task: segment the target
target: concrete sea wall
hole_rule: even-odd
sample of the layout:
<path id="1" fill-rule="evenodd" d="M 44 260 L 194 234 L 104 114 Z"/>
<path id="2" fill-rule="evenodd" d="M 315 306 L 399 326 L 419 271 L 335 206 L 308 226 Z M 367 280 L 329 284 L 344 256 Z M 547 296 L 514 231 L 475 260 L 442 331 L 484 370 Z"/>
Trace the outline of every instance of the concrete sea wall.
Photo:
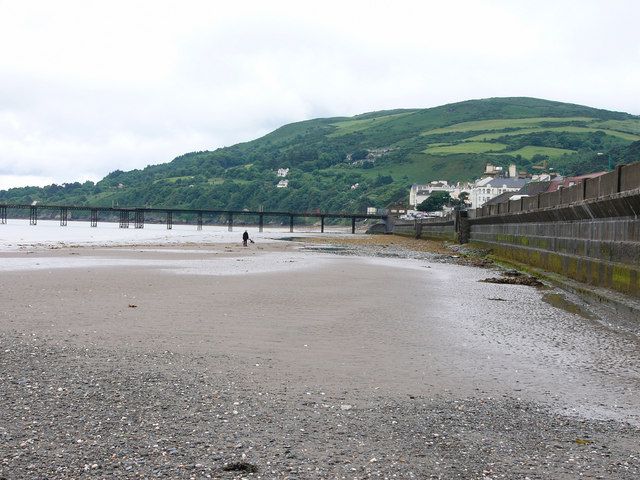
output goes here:
<path id="1" fill-rule="evenodd" d="M 590 285 L 611 289 L 636 297 L 640 297 L 640 175 L 640 162 L 631 165 L 619 166 L 612 172 L 557 191 L 486 206 L 467 212 L 458 212 L 449 218 L 439 219 L 424 219 L 414 229 L 417 236 L 446 239 L 456 238 L 460 243 L 474 242 L 491 248 L 495 256 L 510 261 L 530 265 Z"/>

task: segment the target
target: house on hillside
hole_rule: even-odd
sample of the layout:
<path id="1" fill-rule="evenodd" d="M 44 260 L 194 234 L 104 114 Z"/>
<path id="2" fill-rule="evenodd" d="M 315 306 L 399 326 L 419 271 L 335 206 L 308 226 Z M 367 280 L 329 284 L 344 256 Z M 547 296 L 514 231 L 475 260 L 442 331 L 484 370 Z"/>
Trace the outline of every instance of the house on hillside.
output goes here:
<path id="1" fill-rule="evenodd" d="M 496 177 L 486 177 L 477 181 L 471 191 L 471 197 L 472 209 L 478 208 L 490 201 L 494 201 L 496 198 L 505 193 L 517 192 L 525 186 L 529 180 L 524 178 Z"/>
<path id="2" fill-rule="evenodd" d="M 277 176 L 280 177 L 285 177 L 287 176 L 289 172 L 289 168 L 279 168 L 277 172 Z"/>
<path id="3" fill-rule="evenodd" d="M 607 173 L 606 171 L 601 171 L 594 173 L 571 177 L 561 177 L 557 180 L 552 182 L 548 190 L 549 192 L 554 191 L 564 187 L 569 187 L 580 183 L 586 179 L 590 178 L 594 178 L 598 177 Z"/>
<path id="4" fill-rule="evenodd" d="M 280 180 L 278 184 L 275 186 L 278 188 L 287 188 L 288 186 L 288 182 L 290 182 L 286 179 L 282 179 L 284 180 Z"/>
<path id="5" fill-rule="evenodd" d="M 447 181 L 443 180 L 433 181 L 428 184 L 424 185 L 413 184 L 410 190 L 410 198 L 409 203 L 414 209 L 429 197 L 433 192 L 440 191 L 445 191 L 452 194 L 456 188 L 454 185 L 450 185 Z"/>
<path id="6" fill-rule="evenodd" d="M 494 164 L 488 163 L 487 162 L 485 169 L 485 173 L 484 171 L 483 177 L 488 177 L 488 176 L 492 177 L 503 176 L 503 167 L 492 165 Z"/>
<path id="7" fill-rule="evenodd" d="M 530 180 L 519 174 L 515 164 L 511 164 L 506 172 L 502 167 L 497 167 L 488 162 L 482 178 L 473 183 L 470 187 L 470 200 L 472 209 L 478 208 L 490 201 L 494 201 L 500 198 L 504 198 L 505 194 L 513 194 L 518 191 L 527 184 Z"/>
<path id="8" fill-rule="evenodd" d="M 580 183 L 586 179 L 591 178 L 595 178 L 606 173 L 605 171 L 598 172 L 574 177 L 569 177 L 542 175 L 535 177 L 516 192 L 511 191 L 505 192 L 490 200 L 491 203 L 501 203 L 510 199 L 518 199 L 523 196 L 535 196 L 544 193 L 556 191 L 561 188 L 570 187 Z M 538 179 L 543 177 L 543 181 Z"/>

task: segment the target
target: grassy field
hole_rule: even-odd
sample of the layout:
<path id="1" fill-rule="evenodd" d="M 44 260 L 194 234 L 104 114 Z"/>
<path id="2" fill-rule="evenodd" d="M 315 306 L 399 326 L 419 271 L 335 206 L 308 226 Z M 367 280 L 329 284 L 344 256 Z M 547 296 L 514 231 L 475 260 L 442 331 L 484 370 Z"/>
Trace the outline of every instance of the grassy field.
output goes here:
<path id="1" fill-rule="evenodd" d="M 473 153 L 479 153 L 496 152 L 507 148 L 507 145 L 498 143 L 494 143 L 475 141 L 469 141 L 452 145 L 436 146 L 430 147 L 424 150 L 423 153 L 436 155 L 445 154 L 451 154 L 464 153 L 468 154 Z"/>
<path id="2" fill-rule="evenodd" d="M 636 139 L 640 139 L 640 121 L 636 120 L 609 120 L 605 121 L 599 122 L 594 122 L 593 127 L 601 128 L 609 130 L 623 132 L 632 134 Z"/>
<path id="3" fill-rule="evenodd" d="M 365 130 L 374 127 L 379 127 L 385 123 L 390 122 L 400 117 L 408 115 L 413 112 L 405 112 L 396 114 L 388 115 L 372 118 L 346 120 L 330 124 L 340 130 L 328 135 L 328 137 L 337 137 Z"/>
<path id="4" fill-rule="evenodd" d="M 561 157 L 562 155 L 574 153 L 574 151 L 570 150 L 556 148 L 546 147 L 531 146 L 527 146 L 518 150 L 510 151 L 509 154 L 515 156 L 519 155 L 526 159 L 530 159 L 536 155 L 547 156 L 551 158 Z"/>
<path id="5" fill-rule="evenodd" d="M 513 131 L 480 134 L 466 139 L 468 141 L 487 141 L 500 138 L 504 136 L 513 136 L 524 135 L 532 133 L 548 132 L 571 133 L 592 133 L 598 131 L 602 131 L 609 135 L 631 141 L 635 141 L 640 140 L 640 136 L 615 130 L 610 130 L 602 128 L 570 126 L 565 126 L 561 127 L 550 127 L 524 128 L 519 130 Z"/>
<path id="6" fill-rule="evenodd" d="M 587 122 L 593 121 L 593 118 L 585 117 L 571 117 L 565 118 L 543 117 L 538 117 L 534 118 L 514 119 L 496 119 L 458 123 L 450 126 L 431 130 L 422 133 L 423 136 L 430 135 L 457 132 L 490 131 L 510 129 L 529 128 L 533 126 L 540 126 L 541 123 L 548 123 Z"/>
<path id="7" fill-rule="evenodd" d="M 478 171 L 483 171 L 486 161 L 474 156 L 469 157 L 464 154 L 453 154 L 451 155 L 413 155 L 406 158 L 404 162 L 389 166 L 377 166 L 373 169 L 361 170 L 357 172 L 364 177 L 373 180 L 379 175 L 390 176 L 397 182 L 404 183 L 408 187 L 414 183 L 425 183 L 432 180 L 468 181 L 476 177 Z M 460 168 L 460 162 L 464 157 L 464 167 Z"/>

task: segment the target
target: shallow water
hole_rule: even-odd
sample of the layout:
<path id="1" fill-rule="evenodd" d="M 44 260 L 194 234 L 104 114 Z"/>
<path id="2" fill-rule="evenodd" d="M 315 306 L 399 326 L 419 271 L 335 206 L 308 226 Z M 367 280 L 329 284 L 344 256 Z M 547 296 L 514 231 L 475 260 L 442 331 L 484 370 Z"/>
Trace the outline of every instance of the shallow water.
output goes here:
<path id="1" fill-rule="evenodd" d="M 561 309 L 570 313 L 574 313 L 586 319 L 591 320 L 597 319 L 597 316 L 582 306 L 569 300 L 566 295 L 559 293 L 545 293 L 542 298 L 543 301 L 557 308 Z"/>
<path id="2" fill-rule="evenodd" d="M 489 360 L 487 364 L 492 374 L 509 377 L 515 391 L 541 398 L 547 397 L 559 401 L 564 410 L 604 418 L 618 418 L 640 424 L 640 339 L 637 334 L 624 329 L 611 327 L 608 319 L 598 319 L 577 303 L 579 299 L 567 300 L 568 294 L 553 293 L 529 287 L 505 285 L 496 287 L 495 292 L 485 291 L 479 285 L 461 298 L 461 308 L 469 327 L 465 337 L 472 349 Z M 547 303 L 550 294 L 555 297 L 553 305 Z M 481 301 L 489 298 L 499 298 L 505 301 Z M 565 300 L 559 300 L 555 295 L 561 295 Z"/>
<path id="3" fill-rule="evenodd" d="M 132 245 L 156 243 L 166 245 L 193 243 L 198 244 L 242 242 L 242 234 L 246 228 L 252 238 L 257 242 L 274 239 L 281 239 L 291 235 L 289 228 L 273 227 L 265 227 L 263 233 L 254 227 L 236 226 L 230 233 L 227 226 L 205 226 L 199 231 L 195 225 L 174 224 L 172 229 L 167 229 L 165 224 L 145 224 L 144 228 L 120 228 L 118 223 L 105 222 L 99 223 L 97 227 L 90 227 L 89 222 L 68 222 L 68 226 L 60 226 L 59 222 L 42 220 L 38 221 L 37 225 L 30 225 L 28 220 L 8 219 L 7 224 L 0 224 L 0 251 L 13 250 L 30 247 L 60 247 L 78 245 Z M 312 227 L 296 226 L 296 236 L 317 233 L 320 229 Z M 333 232 L 343 233 L 348 230 L 339 228 L 331 229 L 327 228 L 327 235 Z"/>
<path id="4" fill-rule="evenodd" d="M 402 307 L 410 310 L 424 303 L 424 313 L 417 308 L 414 321 L 409 323 L 411 343 L 416 345 L 416 358 L 420 356 L 431 365 L 423 368 L 425 379 L 434 372 L 443 377 L 448 375 L 464 383 L 470 394 L 494 395 L 498 393 L 553 403 L 564 412 L 598 418 L 619 419 L 640 425 L 640 344 L 639 329 L 630 329 L 616 323 L 615 318 L 599 318 L 575 295 L 555 289 L 485 283 L 480 281 L 497 275 L 496 271 L 430 261 L 426 258 L 415 260 L 370 257 L 368 261 L 381 265 L 424 270 L 425 295 L 416 297 L 414 305 Z M 434 349 L 433 342 L 440 342 L 451 347 Z M 417 360 L 415 370 L 422 368 Z"/>

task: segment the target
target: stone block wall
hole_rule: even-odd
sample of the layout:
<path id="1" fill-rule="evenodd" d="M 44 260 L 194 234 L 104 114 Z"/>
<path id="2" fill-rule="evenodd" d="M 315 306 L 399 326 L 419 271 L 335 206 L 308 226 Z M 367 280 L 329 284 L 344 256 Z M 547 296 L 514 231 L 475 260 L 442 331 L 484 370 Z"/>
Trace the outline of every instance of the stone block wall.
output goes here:
<path id="1" fill-rule="evenodd" d="M 541 268 L 587 284 L 613 289 L 640 298 L 640 163 L 618 166 L 616 170 L 573 186 L 556 191 L 485 207 L 469 212 L 469 240 L 491 247 L 496 256 L 509 260 Z"/>
<path id="2" fill-rule="evenodd" d="M 584 283 L 600 287 L 610 288 L 634 296 L 640 297 L 640 221 L 632 218 L 599 218 L 563 221 L 546 221 L 541 217 L 541 221 L 470 224 L 470 240 L 491 247 L 497 257 L 547 270 Z"/>
<path id="3" fill-rule="evenodd" d="M 640 297 L 640 162 L 630 165 L 618 166 L 615 170 L 606 174 L 557 191 L 489 205 L 445 219 L 426 219 L 407 227 L 413 229 L 417 236 L 479 243 L 492 249 L 494 255 L 503 259 L 533 266 L 591 285 L 613 289 L 635 297 Z"/>

